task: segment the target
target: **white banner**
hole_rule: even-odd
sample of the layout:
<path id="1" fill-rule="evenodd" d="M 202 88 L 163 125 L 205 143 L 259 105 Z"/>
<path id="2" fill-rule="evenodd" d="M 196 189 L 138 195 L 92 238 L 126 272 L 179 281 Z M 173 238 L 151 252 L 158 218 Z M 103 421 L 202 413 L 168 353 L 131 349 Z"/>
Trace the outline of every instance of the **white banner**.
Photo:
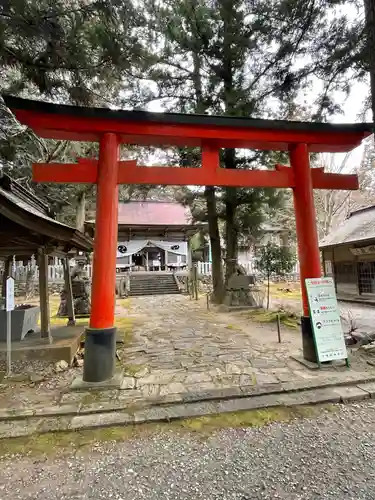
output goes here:
<path id="1" fill-rule="evenodd" d="M 187 255 L 187 242 L 172 242 L 166 241 L 144 240 L 134 240 L 126 242 L 118 243 L 117 250 L 117 258 L 126 257 L 134 254 L 139 252 L 143 249 L 147 247 L 156 247 L 163 250 L 173 253 L 177 255 Z"/>
<path id="2" fill-rule="evenodd" d="M 323 278 L 313 278 L 305 280 L 308 299 L 317 355 L 320 362 L 343 359 L 347 359 L 347 352 L 340 317 L 340 312 L 338 307 L 333 279 L 329 277 Z"/>

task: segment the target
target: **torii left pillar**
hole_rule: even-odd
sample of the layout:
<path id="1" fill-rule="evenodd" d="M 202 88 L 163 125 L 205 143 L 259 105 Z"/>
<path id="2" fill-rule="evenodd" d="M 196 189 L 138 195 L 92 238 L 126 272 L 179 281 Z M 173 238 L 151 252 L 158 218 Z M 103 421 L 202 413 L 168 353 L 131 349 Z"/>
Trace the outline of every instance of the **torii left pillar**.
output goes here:
<path id="1" fill-rule="evenodd" d="M 321 278 L 321 268 L 320 255 L 316 222 L 316 215 L 314 203 L 312 175 L 310 165 L 308 148 L 306 144 L 298 144 L 290 147 L 290 158 L 291 164 L 295 178 L 295 186 L 293 189 L 293 195 L 295 211 L 297 240 L 300 268 L 300 276 L 302 297 L 303 313 L 301 320 L 303 355 L 304 359 L 313 362 L 317 362 L 317 356 L 314 341 L 305 280 L 308 278 Z"/>
<path id="2" fill-rule="evenodd" d="M 119 142 L 117 136 L 112 133 L 105 133 L 100 140 L 97 185 L 96 217 L 95 230 L 90 323 L 86 331 L 85 350 L 83 376 L 83 381 L 94 383 L 107 381 L 113 378 L 115 369 L 116 331 L 114 324 L 116 271 L 116 262 L 118 219 L 118 174 Z"/>

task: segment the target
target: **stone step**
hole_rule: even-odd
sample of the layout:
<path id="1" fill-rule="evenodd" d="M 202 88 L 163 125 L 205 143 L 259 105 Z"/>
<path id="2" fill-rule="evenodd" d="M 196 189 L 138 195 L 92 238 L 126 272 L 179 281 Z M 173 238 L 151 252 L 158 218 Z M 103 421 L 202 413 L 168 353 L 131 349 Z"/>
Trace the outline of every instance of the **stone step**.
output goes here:
<path id="1" fill-rule="evenodd" d="M 170 291 L 166 290 L 147 290 L 143 291 L 130 291 L 129 295 L 134 297 L 135 296 L 144 296 L 163 295 L 175 295 L 180 294 L 179 290 Z"/>
<path id="2" fill-rule="evenodd" d="M 153 278 L 130 278 L 130 281 L 133 282 L 158 282 L 162 281 L 169 282 L 175 282 L 175 280 L 173 277 L 169 278 L 163 277 L 157 277 Z"/>
<path id="3" fill-rule="evenodd" d="M 138 289 L 132 288 L 131 290 L 130 288 L 130 293 L 163 293 L 161 292 L 168 293 L 174 293 L 179 291 L 178 288 L 150 288 Z"/>
<path id="4" fill-rule="evenodd" d="M 175 294 L 179 294 L 180 292 L 179 288 L 175 280 L 174 276 L 169 275 L 155 276 L 147 276 L 144 275 L 140 276 L 130 276 L 130 296 L 143 296 Z"/>
<path id="5" fill-rule="evenodd" d="M 149 285 L 156 286 L 160 284 L 169 285 L 175 286 L 176 282 L 157 281 L 153 282 L 148 282 L 130 281 L 130 285 L 140 285 L 138 286 Z"/>

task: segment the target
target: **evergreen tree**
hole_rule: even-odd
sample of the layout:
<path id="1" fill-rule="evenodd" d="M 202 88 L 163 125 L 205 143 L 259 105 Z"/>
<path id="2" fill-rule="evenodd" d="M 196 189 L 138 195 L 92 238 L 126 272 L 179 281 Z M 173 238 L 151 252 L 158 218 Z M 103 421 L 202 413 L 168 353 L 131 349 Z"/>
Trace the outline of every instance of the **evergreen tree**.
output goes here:
<path id="1" fill-rule="evenodd" d="M 233 116 L 295 118 L 295 99 L 302 87 L 310 84 L 313 77 L 325 79 L 329 73 L 330 84 L 324 83 L 322 95 L 310 113 L 316 118 L 323 117 L 336 110 L 330 93 L 341 85 L 334 71 L 345 70 L 347 61 L 338 63 L 338 54 L 346 45 L 353 28 L 346 27 L 346 16 L 331 15 L 335 8 L 329 0 L 283 0 L 279 2 L 234 0 L 167 0 L 161 4 L 150 0 L 148 7 L 150 30 L 159 41 L 157 49 L 158 61 L 147 75 L 159 84 L 155 96 L 162 101 L 167 109 L 199 113 L 222 114 Z M 237 257 L 237 243 L 240 230 L 251 228 L 254 232 L 261 222 L 264 205 L 276 206 L 281 196 L 275 191 L 231 188 L 205 188 L 206 217 L 209 222 L 213 262 L 213 278 L 221 291 L 220 273 L 221 249 L 218 234 L 218 218 L 225 220 L 226 264 L 226 279 L 233 272 Z M 254 152 L 242 158 L 239 151 L 229 149 L 223 151 L 222 164 L 224 168 L 252 168 L 256 165 L 265 168 L 267 155 Z"/>
<path id="2" fill-rule="evenodd" d="M 123 103 L 121 95 L 137 95 L 137 79 L 127 77 L 128 68 L 141 68 L 147 58 L 142 37 L 142 15 L 134 9 L 131 2 L 115 2 L 108 0 L 89 1 L 77 0 L 9 0 L 0 3 L 0 92 L 24 97 L 76 104 L 105 106 Z M 82 218 L 86 196 L 91 197 L 94 192 L 93 186 L 71 185 L 34 185 L 30 183 L 32 162 L 73 161 L 80 156 L 97 156 L 96 144 L 45 140 L 38 138 L 32 131 L 20 126 L 4 105 L 0 105 L 0 114 L 2 125 L 0 139 L 0 158 L 3 170 L 33 189 L 36 194 L 46 199 L 61 216 L 65 222 L 74 223 L 75 208 Z"/>

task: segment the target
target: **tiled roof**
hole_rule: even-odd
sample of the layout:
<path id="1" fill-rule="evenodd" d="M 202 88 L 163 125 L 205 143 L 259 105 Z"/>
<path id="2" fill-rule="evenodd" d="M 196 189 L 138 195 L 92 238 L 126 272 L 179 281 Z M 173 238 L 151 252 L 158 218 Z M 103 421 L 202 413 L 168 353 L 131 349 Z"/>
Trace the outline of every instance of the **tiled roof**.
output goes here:
<path id="1" fill-rule="evenodd" d="M 154 225 L 163 226 L 183 226 L 192 224 L 192 217 L 189 209 L 176 202 L 152 201 L 131 201 L 124 203 L 119 203 L 119 218 L 118 223 L 121 225 L 139 225 L 150 226 Z"/>
<path id="2" fill-rule="evenodd" d="M 353 211 L 350 215 L 340 226 L 335 229 L 320 242 L 320 248 L 339 245 L 347 243 L 354 243 L 358 241 L 364 241 L 372 239 L 375 239 L 375 206 L 371 206 L 354 212 Z"/>

